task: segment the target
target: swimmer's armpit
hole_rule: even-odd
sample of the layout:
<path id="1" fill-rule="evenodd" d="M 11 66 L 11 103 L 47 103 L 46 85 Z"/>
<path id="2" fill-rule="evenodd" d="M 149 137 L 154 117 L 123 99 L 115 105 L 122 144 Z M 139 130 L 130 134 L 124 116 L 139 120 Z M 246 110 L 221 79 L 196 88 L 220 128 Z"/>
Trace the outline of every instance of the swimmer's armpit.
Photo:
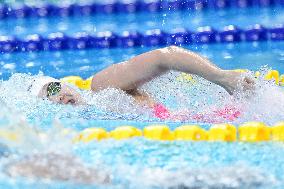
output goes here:
<path id="1" fill-rule="evenodd" d="M 66 181 L 74 183 L 85 184 L 107 184 L 111 182 L 109 174 L 103 171 L 99 171 L 93 168 L 88 167 L 82 163 L 79 159 L 73 156 L 51 153 L 47 154 L 37 154 L 31 155 L 20 160 L 15 162 L 11 162 L 6 166 L 5 173 L 12 177 L 26 177 L 34 179 L 45 179 L 61 181 Z"/>

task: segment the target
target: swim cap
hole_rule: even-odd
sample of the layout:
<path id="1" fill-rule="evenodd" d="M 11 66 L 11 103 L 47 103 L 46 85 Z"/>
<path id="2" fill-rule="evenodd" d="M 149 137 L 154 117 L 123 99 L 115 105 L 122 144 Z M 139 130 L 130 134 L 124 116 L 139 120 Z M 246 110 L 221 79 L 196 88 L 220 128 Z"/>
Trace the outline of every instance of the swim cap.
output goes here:
<path id="1" fill-rule="evenodd" d="M 31 95 L 36 96 L 38 96 L 40 92 L 41 91 L 43 86 L 51 82 L 60 82 L 60 81 L 54 78 L 47 76 L 40 76 L 36 78 L 35 77 L 28 89 L 28 91 L 29 91 Z"/>

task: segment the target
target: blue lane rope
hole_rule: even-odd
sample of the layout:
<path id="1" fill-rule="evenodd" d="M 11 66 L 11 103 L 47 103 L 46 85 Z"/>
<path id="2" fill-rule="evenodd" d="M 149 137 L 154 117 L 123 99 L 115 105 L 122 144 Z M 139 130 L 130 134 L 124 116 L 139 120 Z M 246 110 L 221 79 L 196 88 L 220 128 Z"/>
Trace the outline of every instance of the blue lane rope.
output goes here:
<path id="1" fill-rule="evenodd" d="M 163 31 L 159 29 L 153 30 L 149 30 L 143 33 L 126 31 L 119 35 L 109 31 L 104 32 L 100 32 L 95 35 L 91 35 L 84 32 L 75 33 L 73 36 L 68 36 L 60 32 L 49 34 L 46 38 L 38 34 L 29 35 L 21 39 L 14 36 L 0 36 L 0 52 L 5 53 L 25 51 L 62 50 L 69 49 L 79 49 L 102 48 L 127 48 L 144 46 L 151 47 L 155 46 L 176 45 L 202 44 L 219 43 L 234 43 L 246 41 L 246 42 L 263 41 L 279 41 L 284 40 L 284 25 L 280 25 L 272 28 L 266 28 L 261 25 L 255 25 L 246 29 L 242 29 L 234 25 L 230 25 L 221 30 L 217 30 L 208 26 L 198 28 L 195 33 L 184 28 L 176 29 L 169 32 Z"/>
<path id="2" fill-rule="evenodd" d="M 185 10 L 198 10 L 211 8 L 215 9 L 234 8 L 244 8 L 254 6 L 261 7 L 266 6 L 280 5 L 284 5 L 283 0 L 170 0 L 166 1 L 156 0 L 135 0 L 131 1 L 127 0 L 122 0 L 106 3 L 93 3 L 85 4 L 79 3 L 55 5 L 57 4 L 44 4 L 36 6 L 29 6 L 25 4 L 20 4 L 12 5 L 4 4 L 0 5 L 0 19 L 11 18 L 41 17 L 55 16 L 59 16 L 66 17 L 64 16 L 83 15 L 90 15 L 103 13 L 107 14 L 118 13 L 133 13 L 145 11 L 150 12 Z"/>

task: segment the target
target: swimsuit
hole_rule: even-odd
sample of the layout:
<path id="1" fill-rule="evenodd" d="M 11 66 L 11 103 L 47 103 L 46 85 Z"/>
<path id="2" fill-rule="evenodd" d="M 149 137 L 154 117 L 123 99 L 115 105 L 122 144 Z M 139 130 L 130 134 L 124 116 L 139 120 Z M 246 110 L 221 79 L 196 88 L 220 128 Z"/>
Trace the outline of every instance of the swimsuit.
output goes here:
<path id="1" fill-rule="evenodd" d="M 170 111 L 162 104 L 158 103 L 156 104 L 155 104 L 153 108 L 153 112 L 154 116 L 160 119 L 164 120 L 169 118 L 174 119 L 180 120 L 181 119 L 186 120 L 192 119 L 196 121 L 199 121 L 212 123 L 216 123 L 220 122 L 220 119 L 223 119 L 227 121 L 233 121 L 238 118 L 240 117 L 241 113 L 239 109 L 237 107 L 231 106 L 228 105 L 223 108 L 216 110 L 214 110 L 210 113 L 206 113 L 202 114 L 200 113 L 194 114 L 186 113 L 189 115 L 185 116 L 178 116 L 180 115 L 175 116 L 171 116 L 171 115 Z"/>
<path id="2" fill-rule="evenodd" d="M 170 112 L 168 110 L 163 104 L 158 103 L 154 105 L 153 109 L 153 113 L 155 117 L 162 119 L 166 119 L 170 117 Z"/>

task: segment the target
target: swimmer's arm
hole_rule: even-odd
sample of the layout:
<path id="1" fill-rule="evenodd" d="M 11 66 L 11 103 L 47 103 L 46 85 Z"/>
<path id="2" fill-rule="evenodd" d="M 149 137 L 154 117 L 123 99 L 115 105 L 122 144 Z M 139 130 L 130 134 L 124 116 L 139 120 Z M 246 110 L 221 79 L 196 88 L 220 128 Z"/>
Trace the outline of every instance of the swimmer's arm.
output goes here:
<path id="1" fill-rule="evenodd" d="M 162 74 L 165 71 L 160 67 L 160 63 L 162 56 L 161 52 L 158 50 L 152 50 L 154 51 L 147 52 L 143 54 L 136 56 L 127 61 L 112 65 L 98 73 L 93 76 L 91 88 L 92 90 L 97 91 L 102 90 L 109 87 L 118 88 L 127 91 L 134 91 L 141 85 L 155 77 Z"/>
<path id="2" fill-rule="evenodd" d="M 154 50 L 137 56 L 127 61 L 117 64 L 115 64 L 98 73 L 93 77 L 91 86 L 92 90 L 97 91 L 110 87 L 119 88 L 126 91 L 134 90 L 146 82 L 170 70 L 174 70 L 198 75 L 204 78 L 225 88 L 230 94 L 236 88 L 237 78 L 240 74 L 235 72 L 223 70 L 219 68 L 207 59 L 193 52 L 175 46 L 171 46 L 165 48 Z"/>

